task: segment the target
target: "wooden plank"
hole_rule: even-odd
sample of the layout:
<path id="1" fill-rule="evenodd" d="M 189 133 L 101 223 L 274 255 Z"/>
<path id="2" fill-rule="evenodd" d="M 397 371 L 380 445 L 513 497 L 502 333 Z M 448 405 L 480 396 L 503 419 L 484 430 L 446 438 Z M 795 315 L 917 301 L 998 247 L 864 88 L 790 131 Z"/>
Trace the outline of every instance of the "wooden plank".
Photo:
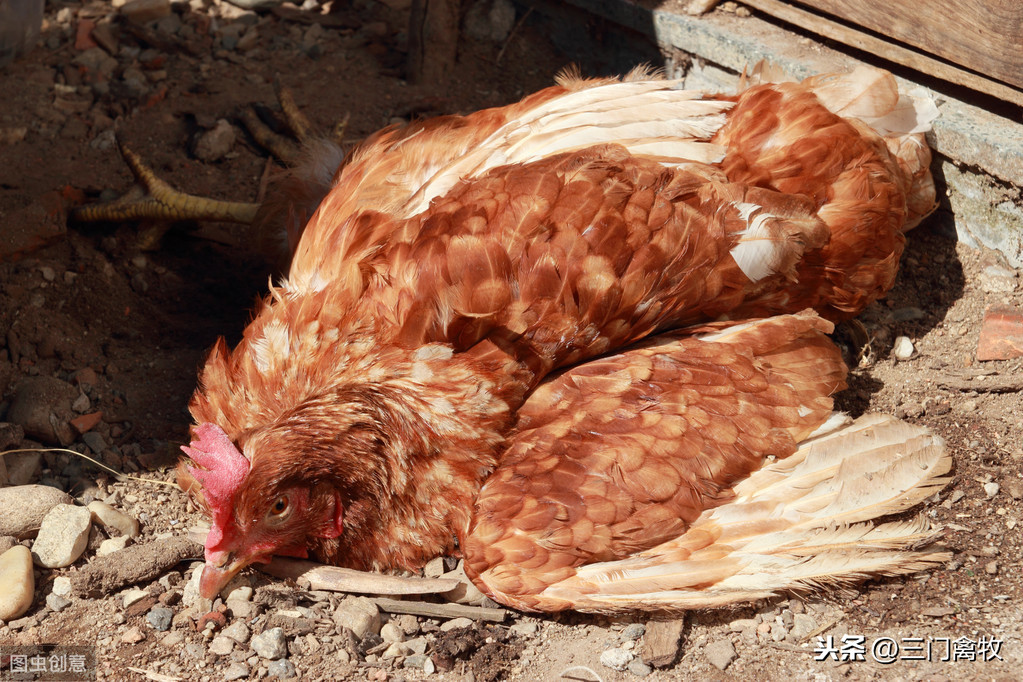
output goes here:
<path id="1" fill-rule="evenodd" d="M 898 40 L 992 78 L 1023 89 L 1023 3 L 1018 0 L 942 0 L 938 2 L 923 2 L 913 0 L 795 0 L 800 3 Z"/>
<path id="2" fill-rule="evenodd" d="M 507 610 L 498 608 L 476 607 L 450 603 L 432 603 L 420 601 L 397 600 L 384 598 L 374 598 L 374 603 L 383 611 L 394 614 L 409 614 L 435 618 L 451 619 L 460 617 L 464 617 L 476 620 L 485 620 L 495 622 L 503 622 L 508 614 Z"/>
<path id="3" fill-rule="evenodd" d="M 834 40 L 887 60 L 904 65 L 926 74 L 979 91 L 1023 107 L 1023 91 L 977 75 L 923 54 L 878 38 L 866 33 L 792 6 L 778 0 L 743 0 L 743 3 L 778 19 L 806 29 L 824 37 Z"/>

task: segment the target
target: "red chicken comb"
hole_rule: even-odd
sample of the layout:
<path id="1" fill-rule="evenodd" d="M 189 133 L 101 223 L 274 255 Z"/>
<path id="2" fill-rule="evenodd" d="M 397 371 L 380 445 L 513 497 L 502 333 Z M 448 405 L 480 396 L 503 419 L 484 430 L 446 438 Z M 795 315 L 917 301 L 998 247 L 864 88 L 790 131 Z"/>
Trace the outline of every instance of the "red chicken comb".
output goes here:
<path id="1" fill-rule="evenodd" d="M 188 472 L 199 482 L 203 489 L 203 495 L 214 512 L 230 507 L 234 494 L 250 470 L 250 462 L 238 449 L 224 431 L 218 425 L 211 423 L 203 423 L 195 428 L 194 433 L 197 439 L 192 441 L 189 446 L 181 446 L 184 453 L 200 467 L 187 467 Z"/>

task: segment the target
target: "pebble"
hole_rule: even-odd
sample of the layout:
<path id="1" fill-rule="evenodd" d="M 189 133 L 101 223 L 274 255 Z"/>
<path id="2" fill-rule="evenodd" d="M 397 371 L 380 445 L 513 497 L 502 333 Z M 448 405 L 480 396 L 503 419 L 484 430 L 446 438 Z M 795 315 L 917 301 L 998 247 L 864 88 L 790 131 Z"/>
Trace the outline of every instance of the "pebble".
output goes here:
<path id="1" fill-rule="evenodd" d="M 16 545 L 0 555 L 0 621 L 7 622 L 18 618 L 27 611 L 33 601 L 34 587 L 34 578 L 31 552 L 28 548 L 21 545 Z"/>
<path id="2" fill-rule="evenodd" d="M 424 654 L 428 646 L 428 642 L 426 638 L 421 636 L 402 642 L 401 644 L 404 651 L 409 654 Z"/>
<path id="3" fill-rule="evenodd" d="M 182 632 L 173 631 L 175 632 L 170 632 L 160 640 L 161 645 L 170 648 L 177 648 L 184 640 L 184 636 Z"/>
<path id="4" fill-rule="evenodd" d="M 510 631 L 520 635 L 528 637 L 535 635 L 538 631 L 539 627 L 537 623 L 532 621 L 519 621 L 509 627 Z"/>
<path id="5" fill-rule="evenodd" d="M 223 635 L 218 635 L 211 640 L 209 647 L 209 651 L 214 654 L 220 656 L 230 655 L 234 648 L 236 642 L 232 639 Z"/>
<path id="6" fill-rule="evenodd" d="M 231 663 L 226 669 L 224 673 L 224 678 L 225 682 L 229 682 L 249 677 L 250 673 L 250 669 L 246 663 L 238 661 Z"/>
<path id="7" fill-rule="evenodd" d="M 440 630 L 444 632 L 470 627 L 473 625 L 474 620 L 464 617 L 459 617 L 447 621 L 440 626 Z"/>
<path id="8" fill-rule="evenodd" d="M 40 485 L 20 485 L 14 487 L 0 488 L 0 509 L 5 510 L 0 516 L 0 535 L 8 535 L 22 539 L 34 536 L 47 513 L 56 506 L 62 504 L 72 504 L 73 500 L 69 495 L 53 487 Z"/>
<path id="9" fill-rule="evenodd" d="M 168 16 L 171 10 L 170 0 L 129 0 L 119 8 L 120 13 L 131 21 L 142 24 Z"/>
<path id="10" fill-rule="evenodd" d="M 139 521 L 99 500 L 88 503 L 88 507 L 93 521 L 97 522 L 105 528 L 117 530 L 121 536 L 134 537 L 139 536 Z"/>
<path id="11" fill-rule="evenodd" d="M 236 141 L 236 134 L 232 125 L 225 119 L 219 119 L 214 128 L 202 134 L 197 140 L 194 151 L 196 157 L 205 162 L 211 163 L 223 159 L 232 149 Z"/>
<path id="12" fill-rule="evenodd" d="M 985 572 L 990 575 L 997 575 L 998 571 L 998 565 L 996 561 L 992 561 L 984 565 Z"/>
<path id="13" fill-rule="evenodd" d="M 45 601 L 46 605 L 54 612 L 59 612 L 71 604 L 71 600 L 63 596 L 52 593 L 47 595 Z"/>
<path id="14" fill-rule="evenodd" d="M 161 606 L 152 608 L 147 615 L 147 621 L 155 630 L 163 632 L 169 630 L 171 626 L 174 613 L 171 609 Z"/>
<path id="15" fill-rule="evenodd" d="M 733 644 L 728 640 L 722 640 L 717 640 L 706 645 L 704 649 L 704 654 L 708 661 L 723 672 L 737 656 Z"/>
<path id="16" fill-rule="evenodd" d="M 3 457 L 7 471 L 8 480 L 7 485 L 20 487 L 32 484 L 37 481 L 42 469 L 42 455 L 38 452 L 9 453 Z M 3 490 L 0 490 L 0 501 L 2 501 Z M 21 427 L 16 428 L 21 431 Z M 21 435 L 18 440 L 20 443 Z"/>
<path id="17" fill-rule="evenodd" d="M 0 554 L 2 554 L 11 548 L 18 544 L 18 540 L 13 536 L 4 535 L 0 535 Z"/>
<path id="18" fill-rule="evenodd" d="M 995 497 L 998 493 L 1000 489 L 1000 485 L 996 482 L 992 482 L 984 483 L 983 488 L 985 493 L 989 499 Z"/>
<path id="19" fill-rule="evenodd" d="M 132 644 L 139 643 L 145 639 L 145 635 L 138 627 L 132 627 L 125 631 L 120 639 L 123 643 Z"/>
<path id="20" fill-rule="evenodd" d="M 100 454 L 107 449 L 107 443 L 101 434 L 90 430 L 82 434 L 81 439 L 89 448 L 94 454 Z"/>
<path id="21" fill-rule="evenodd" d="M 424 654 L 416 654 L 405 657 L 403 664 L 403 666 L 407 668 L 412 668 L 424 670 L 427 674 L 431 674 L 434 670 L 434 665 L 431 657 Z"/>
<path id="22" fill-rule="evenodd" d="M 646 626 L 641 623 L 631 623 L 621 632 L 621 640 L 637 640 L 645 634 Z"/>
<path id="23" fill-rule="evenodd" d="M 222 635 L 242 644 L 248 643 L 251 634 L 249 628 L 243 621 L 237 620 L 223 630 Z"/>
<path id="24" fill-rule="evenodd" d="M 59 576 L 54 579 L 51 589 L 51 592 L 60 596 L 69 596 L 71 593 L 71 582 L 69 577 L 65 576 Z"/>
<path id="25" fill-rule="evenodd" d="M 124 549 L 128 544 L 132 538 L 125 536 L 121 536 L 114 538 L 109 538 L 102 541 L 96 551 L 96 556 L 105 556 Z"/>
<path id="26" fill-rule="evenodd" d="M 907 360 L 911 358 L 915 350 L 912 342 L 907 336 L 900 336 L 895 339 L 893 350 L 894 357 L 899 360 Z"/>
<path id="27" fill-rule="evenodd" d="M 442 557 L 436 557 L 425 564 L 423 570 L 424 576 L 428 578 L 438 578 L 445 573 L 444 558 Z"/>
<path id="28" fill-rule="evenodd" d="M 755 629 L 759 623 L 754 619 L 737 619 L 729 622 L 729 630 L 733 632 L 742 632 L 748 630 Z"/>
<path id="29" fill-rule="evenodd" d="M 338 628 L 345 627 L 351 630 L 357 639 L 361 640 L 368 634 L 378 634 L 381 629 L 381 621 L 379 609 L 374 602 L 365 597 L 355 597 L 349 596 L 342 601 L 333 615 L 333 619 Z"/>
<path id="30" fill-rule="evenodd" d="M 251 638 L 251 647 L 260 657 L 271 660 L 275 660 L 283 658 L 287 655 L 287 645 L 283 630 L 279 626 L 265 631 Z"/>
<path id="31" fill-rule="evenodd" d="M 606 650 L 601 653 L 599 659 L 601 664 L 605 667 L 621 671 L 625 670 L 635 657 L 634 653 L 628 650 L 621 648 L 612 648 Z"/>
<path id="32" fill-rule="evenodd" d="M 39 533 L 32 547 L 33 558 L 38 565 L 48 568 L 57 568 L 69 566 L 80 557 L 86 548 L 91 526 L 90 514 L 86 508 L 69 504 L 59 504 L 48 512 L 41 523 Z"/>
<path id="33" fill-rule="evenodd" d="M 125 591 L 122 597 L 122 607 L 126 609 L 136 603 L 149 596 L 149 593 L 145 590 L 138 588 L 130 588 Z"/>
<path id="34" fill-rule="evenodd" d="M 388 622 L 381 627 L 380 635 L 385 642 L 393 642 L 395 643 L 404 641 L 405 634 L 403 630 L 396 624 Z"/>
<path id="35" fill-rule="evenodd" d="M 1006 492 L 1015 500 L 1023 499 L 1023 482 L 1017 479 L 1009 479 L 1004 485 Z"/>
<path id="36" fill-rule="evenodd" d="M 71 404 L 80 392 L 68 383 L 51 376 L 30 376 L 20 381 L 15 389 L 15 394 L 8 411 L 7 418 L 10 422 L 20 425 L 24 430 L 25 435 L 49 445 L 60 445 L 66 447 L 74 441 L 74 435 L 69 423 L 72 416 Z"/>
<path id="37" fill-rule="evenodd" d="M 197 611 L 203 613 L 210 611 L 212 607 L 212 600 L 202 598 L 199 593 L 199 584 L 203 567 L 203 564 L 198 564 L 193 570 L 189 580 L 184 587 L 182 597 L 182 603 L 185 607 L 189 607 L 193 608 Z"/>
<path id="38" fill-rule="evenodd" d="M 275 661 L 266 667 L 266 671 L 271 680 L 290 680 L 298 676 L 298 672 L 295 668 L 295 664 L 282 657 L 280 661 Z"/>
<path id="39" fill-rule="evenodd" d="M 652 667 L 645 663 L 640 658 L 635 658 L 628 665 L 628 671 L 639 677 L 644 677 L 648 675 L 652 672 Z"/>
<path id="40" fill-rule="evenodd" d="M 795 613 L 793 617 L 793 624 L 788 636 L 791 641 L 799 642 L 804 639 L 818 627 L 817 623 L 814 618 L 804 613 Z"/>

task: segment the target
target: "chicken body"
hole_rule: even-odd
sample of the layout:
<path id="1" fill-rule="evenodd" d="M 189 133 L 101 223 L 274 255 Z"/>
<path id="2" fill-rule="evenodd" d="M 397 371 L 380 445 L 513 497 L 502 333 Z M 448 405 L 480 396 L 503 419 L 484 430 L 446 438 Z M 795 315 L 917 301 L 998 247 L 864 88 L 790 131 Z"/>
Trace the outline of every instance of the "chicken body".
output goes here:
<path id="1" fill-rule="evenodd" d="M 341 167 L 297 244 L 290 271 L 231 352 L 220 342 L 208 360 L 190 410 L 200 426 L 188 454 L 203 468 L 182 467 L 183 484 L 199 483 L 213 519 L 202 589 L 210 595 L 246 564 L 284 553 L 357 568 L 417 568 L 432 557 L 462 546 L 468 571 L 490 595 L 522 608 L 553 609 L 579 607 L 579 595 L 543 596 L 588 563 L 622 559 L 683 536 L 705 511 L 733 499 L 732 487 L 761 467 L 766 456 L 786 457 L 827 420 L 845 369 L 822 333 L 831 327 L 810 312 L 754 325 L 738 336 L 702 340 L 665 333 L 703 321 L 760 317 L 812 308 L 831 320 L 852 316 L 892 286 L 906 230 L 932 208 L 933 194 L 917 109 L 897 92 L 890 75 L 871 71 L 833 79 L 753 86 L 736 97 L 707 97 L 637 73 L 623 82 L 570 79 L 508 107 L 430 121 L 375 135 Z M 899 112 L 912 121 L 899 132 L 886 129 Z"/>

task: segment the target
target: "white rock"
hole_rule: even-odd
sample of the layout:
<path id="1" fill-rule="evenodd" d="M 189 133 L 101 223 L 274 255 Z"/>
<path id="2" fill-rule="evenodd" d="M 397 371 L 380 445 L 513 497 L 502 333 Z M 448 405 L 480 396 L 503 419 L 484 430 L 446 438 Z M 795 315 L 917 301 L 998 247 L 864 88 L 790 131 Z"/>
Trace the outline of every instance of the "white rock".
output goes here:
<path id="1" fill-rule="evenodd" d="M 459 617 L 447 621 L 440 626 L 440 630 L 445 632 L 458 629 L 469 627 L 473 625 L 473 620 L 465 617 Z"/>
<path id="2" fill-rule="evenodd" d="M 249 577 L 242 575 L 237 575 L 229 581 L 221 591 L 220 595 L 225 601 L 232 600 L 250 601 L 253 595 L 253 591 Z"/>
<path id="3" fill-rule="evenodd" d="M 86 508 L 68 504 L 59 504 L 48 512 L 41 523 L 39 533 L 32 547 L 33 560 L 39 565 L 48 568 L 57 568 L 69 566 L 81 556 L 87 545 L 91 523 L 90 513 Z"/>
<path id="4" fill-rule="evenodd" d="M 0 621 L 9 621 L 18 618 L 25 613 L 32 604 L 34 591 L 34 580 L 32 560 L 32 556 L 28 548 L 21 545 L 16 545 L 0 555 Z"/>
<path id="5" fill-rule="evenodd" d="M 231 639 L 241 644 L 245 644 L 250 639 L 250 630 L 244 621 L 237 620 L 223 630 L 222 635 Z"/>
<path id="6" fill-rule="evenodd" d="M 121 536 L 114 538 L 109 538 L 101 542 L 96 551 L 97 556 L 105 556 L 123 550 L 131 540 L 131 538 L 127 536 Z"/>
<path id="7" fill-rule="evenodd" d="M 907 360 L 911 358 L 915 350 L 912 342 L 907 336 L 900 336 L 896 338 L 893 349 L 894 356 L 899 360 Z"/>
<path id="8" fill-rule="evenodd" d="M 69 577 L 64 576 L 60 576 L 55 578 L 52 585 L 51 592 L 60 596 L 67 596 L 71 594 L 71 582 Z"/>
<path id="9" fill-rule="evenodd" d="M 198 564 L 192 571 L 191 575 L 182 592 L 182 606 L 194 608 L 197 612 L 206 613 L 210 611 L 212 607 L 212 600 L 202 598 L 199 593 L 199 585 L 204 564 Z"/>
<path id="10" fill-rule="evenodd" d="M 219 656 L 224 656 L 228 655 L 232 652 L 236 641 L 223 635 L 218 636 L 214 637 L 209 646 L 210 652 Z"/>
<path id="11" fill-rule="evenodd" d="M 1000 490 L 1000 485 L 996 482 L 987 482 L 983 486 L 985 493 L 989 499 L 996 496 Z"/>
<path id="12" fill-rule="evenodd" d="M 367 597 L 349 597 L 344 599 L 339 605 L 333 616 L 333 620 L 338 627 L 346 627 L 353 631 L 356 638 L 361 640 L 368 633 L 379 634 L 381 627 L 381 620 L 378 606 Z"/>
<path id="13" fill-rule="evenodd" d="M 731 641 L 725 639 L 712 642 L 704 647 L 704 654 L 709 662 L 721 670 L 725 670 L 736 657 L 736 653 Z"/>
<path id="14" fill-rule="evenodd" d="M 72 504 L 73 500 L 69 495 L 51 486 L 37 485 L 20 485 L 15 487 L 0 488 L 0 520 L 0 535 L 8 535 L 23 539 L 35 536 L 43 519 L 49 511 L 59 504 Z"/>
<path id="15" fill-rule="evenodd" d="M 127 608 L 150 595 L 146 590 L 137 588 L 130 588 L 122 595 L 122 607 Z"/>
<path id="16" fill-rule="evenodd" d="M 534 636 L 538 631 L 538 624 L 532 621 L 519 621 L 509 627 L 511 631 L 523 636 Z"/>
<path id="17" fill-rule="evenodd" d="M 600 663 L 605 667 L 621 671 L 626 669 L 635 656 L 632 652 L 621 648 L 611 648 L 600 653 Z"/>
<path id="18" fill-rule="evenodd" d="M 97 500 L 90 503 L 87 507 L 91 514 L 93 520 L 106 528 L 117 530 L 122 536 L 135 537 L 139 534 L 139 524 L 137 520 L 101 501 Z"/>
<path id="19" fill-rule="evenodd" d="M 257 654 L 263 658 L 271 660 L 277 660 L 283 658 L 287 655 L 287 643 L 282 628 L 276 627 L 265 631 L 256 636 L 252 637 L 250 646 Z"/>
<path id="20" fill-rule="evenodd" d="M 423 567 L 424 576 L 430 578 L 438 578 L 444 574 L 444 557 L 436 557 L 430 561 Z"/>
<path id="21" fill-rule="evenodd" d="M 390 622 L 383 625 L 380 632 L 380 635 L 385 642 L 402 642 L 404 639 L 404 633 L 402 629 L 395 624 Z"/>

